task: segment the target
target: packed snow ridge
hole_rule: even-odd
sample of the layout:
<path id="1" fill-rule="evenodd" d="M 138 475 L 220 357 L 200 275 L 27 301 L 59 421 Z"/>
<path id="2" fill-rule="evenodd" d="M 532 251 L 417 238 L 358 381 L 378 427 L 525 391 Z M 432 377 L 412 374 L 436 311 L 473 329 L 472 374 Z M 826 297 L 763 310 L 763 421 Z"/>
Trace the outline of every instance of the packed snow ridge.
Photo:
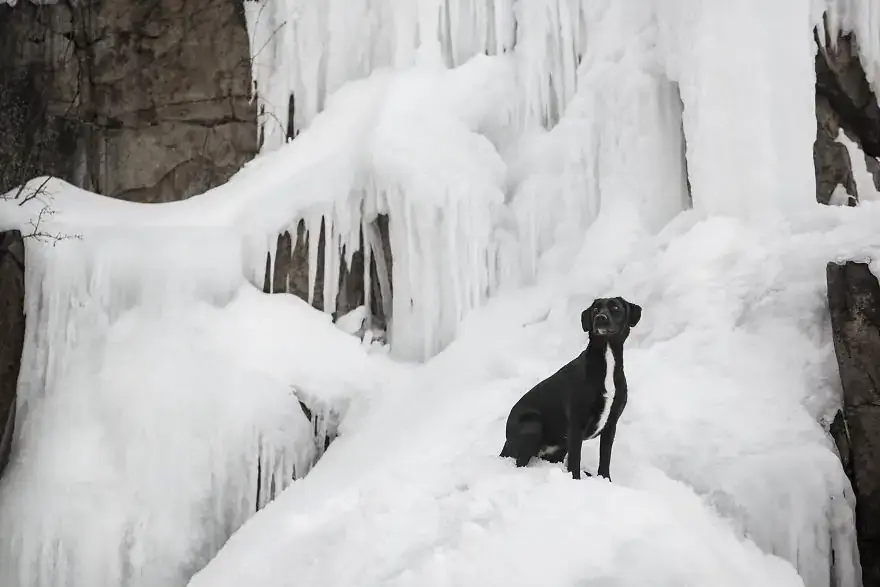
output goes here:
<path id="1" fill-rule="evenodd" d="M 861 586 L 850 486 L 823 425 L 839 405 L 839 388 L 824 300 L 824 265 L 830 260 L 877 258 L 880 206 L 820 207 L 814 201 L 812 150 L 815 127 L 812 29 L 827 11 L 830 31 L 856 28 L 860 38 L 880 39 L 880 13 L 861 0 L 694 2 L 550 0 L 249 0 L 245 1 L 265 151 L 226 184 L 187 201 L 149 206 L 111 200 L 52 179 L 25 206 L 3 202 L 0 227 L 29 230 L 42 209 L 41 232 L 62 235 L 60 240 L 27 239 L 27 338 L 20 380 L 13 459 L 0 485 L 0 556 L 0 585 L 52 587 L 467 585 Z M 545 464 L 519 470 L 498 457 L 507 409 L 528 388 L 579 352 L 585 342 L 577 318 L 593 297 L 620 294 L 644 306 L 644 317 L 627 346 L 630 399 L 615 442 L 614 484 L 593 478 L 574 483 L 561 468 Z M 386 262 L 378 278 L 389 310 L 388 347 L 352 337 L 366 311 L 332 323 L 340 266 L 363 243 L 364 256 Z M 279 233 L 308 231 L 309 299 L 323 295 L 325 313 L 292 296 L 259 292 Z M 299 401 L 339 416 L 339 436 L 316 465 L 324 446 Z M 877 84 L 880 49 L 868 41 L 859 45 L 872 82 Z M 393 266 L 383 256 L 378 215 L 387 214 Z M 289 97 L 295 96 L 295 141 L 285 138 Z M 585 469 L 596 470 L 594 440 L 585 446 Z M 324 258 L 323 292 L 315 292 L 319 253 Z"/>

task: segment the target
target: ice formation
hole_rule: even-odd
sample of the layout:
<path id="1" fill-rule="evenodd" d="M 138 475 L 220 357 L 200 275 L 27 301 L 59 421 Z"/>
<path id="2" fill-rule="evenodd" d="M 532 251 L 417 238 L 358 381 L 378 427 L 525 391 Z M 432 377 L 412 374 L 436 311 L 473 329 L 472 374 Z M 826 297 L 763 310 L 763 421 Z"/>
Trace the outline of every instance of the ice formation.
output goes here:
<path id="1" fill-rule="evenodd" d="M 0 485 L 0 527 L 4 528 L 0 559 L 0 582 L 4 585 L 106 585 L 149 586 L 184 583 L 252 513 L 311 467 L 315 454 L 309 424 L 285 384 L 226 357 L 200 334 L 204 324 L 236 297 L 244 282 L 236 258 L 240 256 L 239 240 L 226 229 L 137 229 L 121 227 L 90 230 L 50 246 L 28 243 L 26 285 L 27 337 L 19 385 L 15 455 Z M 194 237 L 216 252 L 214 262 L 188 245 Z"/>
<path id="2" fill-rule="evenodd" d="M 307 134 L 311 123 L 320 119 L 325 97 L 377 68 L 390 65 L 404 71 L 419 64 L 419 52 L 438 48 L 446 67 L 458 68 L 480 53 L 512 61 L 515 90 L 508 132 L 486 133 L 507 165 L 503 207 L 486 220 L 498 251 L 488 291 L 531 281 L 559 254 L 559 246 L 593 224 L 584 239 L 597 247 L 609 238 L 640 239 L 640 232 L 655 233 L 680 211 L 691 206 L 700 213 L 729 215 L 752 220 L 783 221 L 814 206 L 812 146 L 815 131 L 813 58 L 815 53 L 812 31 L 827 8 L 831 27 L 859 28 L 866 70 L 879 64 L 876 6 L 858 0 L 809 3 L 791 0 L 772 3 L 744 0 L 721 9 L 709 3 L 640 1 L 618 5 L 559 0 L 524 3 L 465 0 L 406 4 L 392 0 L 360 2 L 353 11 L 342 11 L 340 2 L 316 3 L 278 0 L 251 6 L 248 27 L 274 51 L 262 56 L 254 71 L 261 109 L 283 124 L 264 132 L 269 151 L 282 143 L 290 95 L 296 97 L 292 125 Z M 392 345 L 423 348 L 401 353 L 422 358 L 443 347 L 458 331 L 445 317 L 436 321 L 420 316 L 415 295 L 408 321 L 419 316 L 422 337 L 391 338 Z M 394 290 L 397 297 L 398 256 L 410 267 L 414 248 L 391 243 L 395 261 Z M 812 585 L 831 554 L 822 546 L 818 571 L 801 561 Z M 413 227 L 420 219 L 390 211 L 391 222 Z M 444 283 L 443 276 L 424 275 L 408 284 Z M 409 288 L 402 290 L 434 298 L 433 288 Z M 417 238 L 426 239 L 437 233 L 424 222 Z M 417 266 L 434 273 L 429 256 L 418 261 Z M 420 195 L 403 190 L 403 199 L 420 199 Z M 785 551 L 798 565 L 797 547 Z M 577 263 L 597 263 L 593 258 L 578 256 Z M 750 30 L 750 43 L 743 42 L 742 30 Z M 465 275 L 453 288 L 472 283 Z M 403 320 L 396 304 L 392 319 Z"/>
<path id="3" fill-rule="evenodd" d="M 46 184 L 45 203 L 58 207 L 57 218 L 46 218 L 41 230 L 72 235 L 56 241 L 27 240 L 26 287 L 27 331 L 19 385 L 13 458 L 0 484 L 0 584 L 55 587 L 183 585 L 255 511 L 263 507 L 295 479 L 304 477 L 324 449 L 314 432 L 332 436 L 345 396 L 373 384 L 359 346 L 298 300 L 268 300 L 244 280 L 241 233 L 229 226 L 200 226 L 175 213 L 177 224 L 150 224 L 150 213 L 144 215 L 145 225 L 128 224 L 109 199 L 92 226 L 82 220 L 100 200 L 55 180 Z M 310 422 L 290 384 L 317 391 Z M 324 358 L 331 353 L 349 365 L 349 375 L 340 375 Z M 7 201 L 3 217 L 9 222 L 23 209 Z M 279 342 L 302 330 L 310 332 L 308 340 Z M 121 208 L 150 208 L 122 203 Z"/>
<path id="4" fill-rule="evenodd" d="M 394 267 L 390 278 L 394 295 L 390 341 L 397 357 L 423 359 L 443 348 L 454 337 L 459 320 L 496 290 L 534 280 L 540 258 L 561 236 L 579 233 L 601 213 L 638 214 L 646 231 L 656 231 L 676 213 L 691 206 L 706 213 L 781 217 L 791 210 L 811 206 L 814 111 L 812 26 L 821 19 L 820 6 L 793 0 L 775 3 L 772 10 L 756 0 L 743 0 L 724 13 L 708 3 L 638 1 L 622 6 L 576 0 L 468 0 L 405 2 L 397 0 L 261 0 L 246 3 L 264 153 L 281 153 L 300 141 L 312 143 L 330 125 L 342 128 L 341 111 L 365 113 L 346 136 L 344 149 L 356 151 L 360 172 L 348 184 L 334 177 L 333 209 L 295 210 L 284 229 L 292 232 L 301 220 L 309 230 L 310 279 L 314 289 L 318 236 L 322 224 L 331 237 L 325 241 L 324 309 L 334 311 L 339 255 L 351 256 L 363 230 L 367 256 L 378 251 L 372 221 L 378 212 L 390 215 Z M 262 280 L 266 251 L 274 255 L 276 231 L 254 248 L 254 281 Z M 380 77 L 386 87 L 366 100 L 373 107 L 342 105 Z M 761 13 L 760 27 L 749 24 L 755 43 L 741 43 L 742 22 L 750 22 Z M 452 237 L 463 230 L 472 237 L 476 254 Z M 480 184 L 463 189 L 456 177 L 481 177 Z M 411 180 L 431 174 L 436 181 L 416 186 Z M 773 91 L 784 78 L 789 92 Z M 458 154 L 455 172 L 446 154 Z M 291 127 L 297 133 L 292 145 L 286 145 Z M 713 55 L 723 55 L 724 67 L 720 69 Z M 474 81 L 481 75 L 489 78 L 479 88 Z M 411 231 L 417 225 L 433 229 Z"/>
<path id="5" fill-rule="evenodd" d="M 497 286 L 500 250 L 504 245 L 493 240 L 496 216 L 503 204 L 506 167 L 493 142 L 513 115 L 515 91 L 512 60 L 481 56 L 456 69 L 448 70 L 425 50 L 420 67 L 400 73 L 380 70 L 345 87 L 329 98 L 324 111 L 296 140 L 254 162 L 218 192 L 228 192 L 237 187 L 255 189 L 250 180 L 275 162 L 297 158 L 296 168 L 271 169 L 276 178 L 262 182 L 276 190 L 258 209 L 242 210 L 236 220 L 246 235 L 248 272 L 253 283 L 262 283 L 267 250 L 273 255 L 276 235 L 285 231 L 296 234 L 297 223 L 304 222 L 308 233 L 310 301 L 315 294 L 319 236 L 324 228 L 324 310 L 335 312 L 341 255 L 349 264 L 363 234 L 365 259 L 382 255 L 381 237 L 374 222 L 378 214 L 388 214 L 394 272 L 378 271 L 385 291 L 395 290 L 390 298 L 392 319 L 389 334 L 396 357 L 422 359 L 434 354 L 452 339 L 459 321 L 469 310 L 480 305 Z M 314 194 L 289 196 L 291 190 Z M 370 276 L 365 270 L 364 281 L 369 288 Z"/>

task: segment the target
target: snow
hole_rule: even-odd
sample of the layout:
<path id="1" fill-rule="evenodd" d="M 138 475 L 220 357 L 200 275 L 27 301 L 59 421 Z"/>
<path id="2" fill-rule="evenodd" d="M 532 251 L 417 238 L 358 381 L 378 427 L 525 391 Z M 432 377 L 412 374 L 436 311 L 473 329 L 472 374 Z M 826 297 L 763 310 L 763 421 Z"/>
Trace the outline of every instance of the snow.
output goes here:
<path id="1" fill-rule="evenodd" d="M 6 585 L 56 585 L 72 578 L 79 584 L 108 585 L 180 584 L 221 546 L 223 539 L 269 498 L 269 485 L 282 489 L 293 475 L 302 476 L 309 469 L 314 451 L 308 423 L 286 385 L 268 376 L 231 363 L 199 339 L 198 321 L 177 316 L 171 322 L 135 311 L 115 323 L 102 356 L 85 357 L 52 387 L 46 400 L 29 401 L 19 448 L 0 490 L 4 497 L 0 518 L 9 546 L 0 551 L 0 580 Z M 113 556 L 107 546 L 118 545 L 119 555 Z M 262 497 L 257 493 L 260 464 Z"/>
<path id="2" fill-rule="evenodd" d="M 823 2 L 737 0 L 721 12 L 713 2 L 513 0 L 263 0 L 245 2 L 264 151 L 226 184 L 185 201 L 153 206 L 114 201 L 51 178 L 27 205 L 0 201 L 0 228 L 27 228 L 45 205 L 40 230 L 67 238 L 27 240 L 27 337 L 19 388 L 14 458 L 0 485 L 0 545 L 0 584 L 47 587 L 286 585 L 769 585 L 860 587 L 851 489 L 824 426 L 839 404 L 839 383 L 826 313 L 824 270 L 826 261 L 877 257 L 878 204 L 821 208 L 814 201 L 812 147 L 815 131 L 812 26 L 821 19 Z M 538 464 L 521 470 L 498 458 L 507 411 L 520 395 L 584 347 L 578 315 L 596 297 L 620 294 L 645 308 L 625 352 L 630 395 L 615 444 L 611 483 L 594 477 L 574 483 L 559 465 Z M 367 259 L 375 255 L 384 292 L 392 291 L 387 350 L 369 340 L 366 305 L 333 324 L 340 258 L 349 260 L 362 237 Z M 325 314 L 296 298 L 259 292 L 278 234 L 308 230 L 309 301 L 323 297 Z M 831 26 L 851 26 L 856 13 L 873 32 L 879 20 L 858 0 L 833 0 Z M 377 219 L 387 213 L 394 271 L 387 272 Z M 285 137 L 290 96 L 295 97 L 295 141 Z M 584 467 L 595 473 L 598 441 L 585 447 Z M 318 254 L 324 255 L 324 291 L 316 291 Z M 872 65 L 880 52 L 869 43 L 859 49 Z M 325 454 L 322 439 L 338 435 Z"/>
<path id="3" fill-rule="evenodd" d="M 333 328 L 330 318 L 290 295 L 274 299 L 257 291 L 243 280 L 239 253 L 226 230 L 93 228 L 80 239 L 64 239 L 50 245 L 28 241 L 26 287 L 27 337 L 20 381 L 14 456 L 0 484 L 0 525 L 7 529 L 0 547 L 0 585 L 122 585 L 129 586 L 182 585 L 215 554 L 228 537 L 250 516 L 295 479 L 304 476 L 324 449 L 300 406 L 300 399 L 312 407 L 314 424 L 330 424 L 348 412 L 352 397 L 371 395 L 381 368 L 358 342 Z M 345 362 L 346 371 L 340 374 L 336 361 Z"/>
<path id="4" fill-rule="evenodd" d="M 829 197 L 829 205 L 844 206 L 851 205 L 849 204 L 855 199 L 847 193 L 846 188 L 841 184 L 837 184 Z"/>
<path id="5" fill-rule="evenodd" d="M 824 299 L 824 264 L 829 260 L 874 257 L 880 245 L 873 236 L 880 208 L 868 202 L 859 209 L 818 209 L 792 218 L 789 230 L 771 222 L 752 223 L 689 212 L 676 219 L 663 233 L 631 242 L 610 272 L 579 279 L 592 282 L 576 295 L 562 296 L 552 283 L 497 296 L 468 320 L 461 336 L 448 348 L 388 391 L 388 401 L 370 411 L 351 435 L 340 437 L 303 483 L 297 483 L 233 537 L 218 557 L 189 583 L 193 587 L 236 585 L 404 585 L 533 584 L 538 577 L 552 584 L 664 585 L 801 585 L 789 562 L 810 586 L 829 585 L 830 548 L 834 547 L 837 585 L 859 585 L 852 532 L 852 496 L 832 444 L 819 422 L 830 417 L 837 404 L 837 376 Z M 646 308 L 625 352 L 630 399 L 617 433 L 610 485 L 598 478 L 574 483 L 561 466 L 535 465 L 522 471 L 498 459 L 507 411 L 520 394 L 583 348 L 578 316 L 593 295 L 621 294 Z M 598 440 L 585 446 L 585 468 L 594 473 L 598 460 Z"/>

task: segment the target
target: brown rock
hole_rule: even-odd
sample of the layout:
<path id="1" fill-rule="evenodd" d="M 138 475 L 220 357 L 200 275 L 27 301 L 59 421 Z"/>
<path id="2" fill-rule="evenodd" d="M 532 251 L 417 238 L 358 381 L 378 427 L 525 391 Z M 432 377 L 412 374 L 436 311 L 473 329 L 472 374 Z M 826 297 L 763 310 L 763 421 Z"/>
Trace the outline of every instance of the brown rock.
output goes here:
<path id="1" fill-rule="evenodd" d="M 159 202 L 183 199 L 224 182 L 257 152 L 256 105 L 249 100 L 250 82 L 249 47 L 242 1 L 226 2 L 211 0 L 85 0 L 81 2 L 36 6 L 24 1 L 14 8 L 0 7 L 0 87 L 11 78 L 24 76 L 30 79 L 40 99 L 44 126 L 53 128 L 59 136 L 55 147 L 65 153 L 54 165 L 42 166 L 41 173 L 57 175 L 76 185 L 114 197 L 143 202 Z"/>
<path id="2" fill-rule="evenodd" d="M 865 263 L 848 262 L 842 265 L 830 262 L 827 267 L 828 296 L 834 344 L 843 390 L 843 423 L 837 422 L 837 440 L 845 466 L 851 474 L 851 479 L 856 497 L 856 524 L 864 587 L 880 587 L 880 284 Z"/>
<path id="3" fill-rule="evenodd" d="M 15 398 L 25 331 L 24 304 L 24 249 L 20 234 L 16 232 L 0 233 L 0 478 L 8 460 L 15 413 Z"/>
<path id="4" fill-rule="evenodd" d="M 818 50 L 815 60 L 816 76 L 816 98 L 817 136 L 814 146 L 814 160 L 816 176 L 817 201 L 827 204 L 832 193 L 838 185 L 842 185 L 853 200 L 853 206 L 858 199 L 850 158 L 844 146 L 836 142 L 839 129 L 843 129 L 846 134 L 859 145 L 869 159 L 880 156 L 880 108 L 868 82 L 858 56 L 857 41 L 853 33 L 840 34 L 834 44 L 827 38 L 820 44 L 817 30 L 813 30 Z"/>
<path id="5" fill-rule="evenodd" d="M 843 128 L 857 137 L 865 153 L 874 157 L 880 156 L 880 106 L 868 82 L 858 55 L 858 44 L 854 33 L 843 33 L 838 36 L 835 46 L 827 42 L 825 48 L 819 48 L 816 61 L 817 83 L 817 93 L 827 98 L 833 109 L 839 115 Z"/>
<path id="6" fill-rule="evenodd" d="M 841 184 L 851 198 L 852 205 L 858 201 L 858 193 L 852 170 L 852 164 L 849 153 L 845 145 L 836 140 L 840 130 L 840 123 L 837 115 L 824 96 L 816 95 L 817 136 L 813 148 L 813 154 L 816 177 L 816 198 L 819 203 L 828 204 L 835 189 Z"/>

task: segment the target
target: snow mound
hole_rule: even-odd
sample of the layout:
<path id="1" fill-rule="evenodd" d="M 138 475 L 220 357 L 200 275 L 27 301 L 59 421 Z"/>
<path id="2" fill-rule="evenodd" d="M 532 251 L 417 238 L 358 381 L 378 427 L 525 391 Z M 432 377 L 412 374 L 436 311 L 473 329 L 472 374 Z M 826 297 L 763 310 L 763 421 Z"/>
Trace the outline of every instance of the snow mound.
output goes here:
<path id="1" fill-rule="evenodd" d="M 820 208 L 781 225 L 774 222 L 750 223 L 686 212 L 657 236 L 642 236 L 622 245 L 620 257 L 606 273 L 591 273 L 588 268 L 559 262 L 557 280 L 498 296 L 468 318 L 458 339 L 431 361 L 413 371 L 347 435 L 340 439 L 304 481 L 293 486 L 235 535 L 213 561 L 190 582 L 191 587 L 222 587 L 241 584 L 346 586 L 353 585 L 533 585 L 536 581 L 559 585 L 803 585 L 813 587 L 861 585 L 855 543 L 852 492 L 822 422 L 834 412 L 839 389 L 825 305 L 824 269 L 826 261 L 879 255 L 880 245 L 874 235 L 880 207 L 869 203 L 858 209 Z M 613 484 L 593 478 L 574 483 L 559 465 L 539 464 L 520 470 L 498 457 L 507 412 L 517 397 L 583 348 L 577 314 L 597 295 L 620 294 L 644 306 L 643 320 L 633 332 L 626 352 L 630 399 L 620 425 L 612 465 Z M 598 447 L 595 440 L 585 446 L 584 467 L 595 473 Z M 576 293 L 564 294 L 559 284 L 573 284 Z M 591 230 L 609 230 L 602 218 Z"/>
<path id="2" fill-rule="evenodd" d="M 484 584 L 522 586 L 535 584 L 624 586 L 655 585 L 712 585 L 797 586 L 804 585 L 789 564 L 762 553 L 753 544 L 744 544 L 685 487 L 669 480 L 662 473 L 645 471 L 630 482 L 652 488 L 650 492 L 598 482 L 575 483 L 560 469 L 541 467 L 519 473 L 503 463 L 485 458 L 451 468 L 451 463 L 438 462 L 443 478 L 421 474 L 373 480 L 335 497 L 332 503 L 311 514 L 302 509 L 287 521 L 281 543 L 265 544 L 269 551 L 236 566 L 213 564 L 190 585 L 234 585 L 243 579 L 266 585 L 323 585 L 328 587 L 393 585 L 458 586 Z M 244 564 L 254 565 L 244 574 L 239 570 Z"/>

